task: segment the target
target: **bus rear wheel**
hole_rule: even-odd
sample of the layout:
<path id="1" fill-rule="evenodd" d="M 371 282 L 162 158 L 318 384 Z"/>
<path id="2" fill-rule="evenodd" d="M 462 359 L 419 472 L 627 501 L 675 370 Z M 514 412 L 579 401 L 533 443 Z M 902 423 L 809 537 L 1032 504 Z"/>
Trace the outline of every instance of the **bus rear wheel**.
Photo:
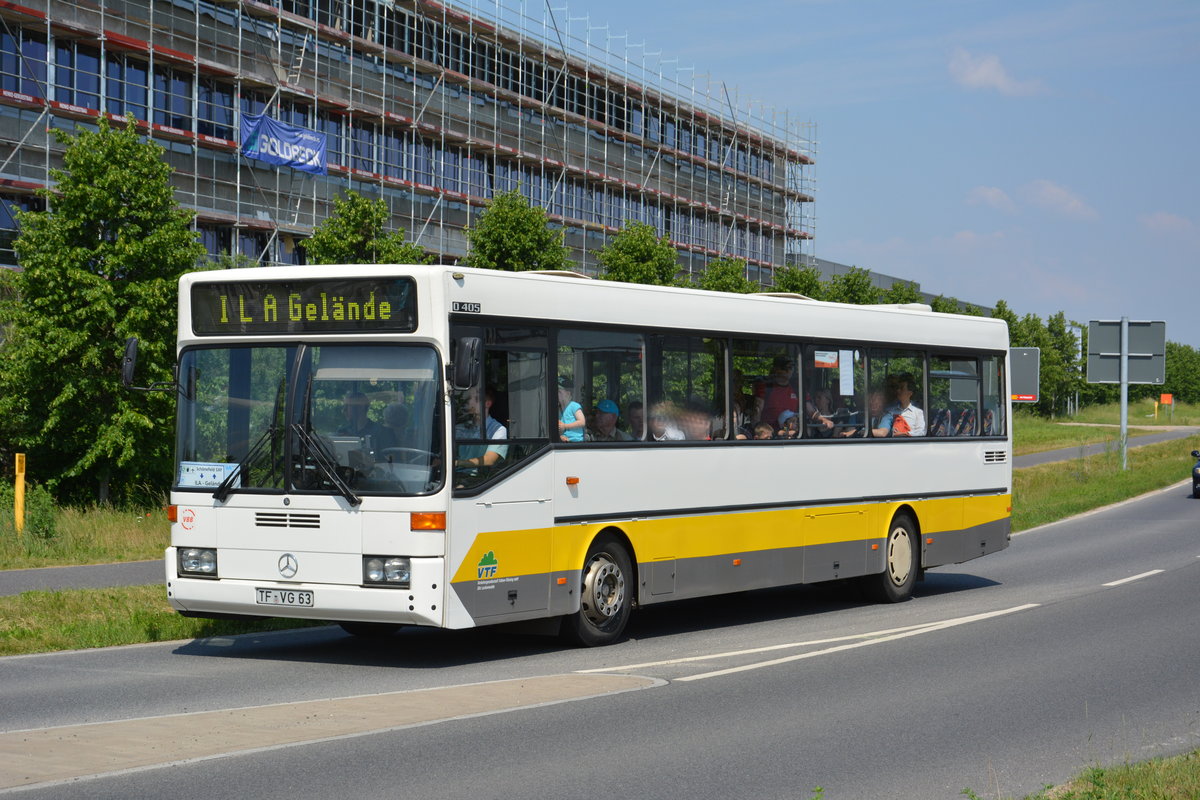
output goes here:
<path id="1" fill-rule="evenodd" d="M 863 578 L 865 591 L 872 598 L 879 602 L 894 603 L 909 599 L 919 572 L 920 542 L 915 523 L 908 514 L 898 514 L 892 519 L 885 545 L 885 563 L 883 572 Z"/>
<path id="2" fill-rule="evenodd" d="M 623 545 L 610 535 L 597 539 L 590 548 L 581 573 L 580 610 L 564 619 L 563 634 L 570 641 L 583 646 L 601 646 L 617 641 L 623 633 L 632 610 L 633 574 L 630 556 Z"/>

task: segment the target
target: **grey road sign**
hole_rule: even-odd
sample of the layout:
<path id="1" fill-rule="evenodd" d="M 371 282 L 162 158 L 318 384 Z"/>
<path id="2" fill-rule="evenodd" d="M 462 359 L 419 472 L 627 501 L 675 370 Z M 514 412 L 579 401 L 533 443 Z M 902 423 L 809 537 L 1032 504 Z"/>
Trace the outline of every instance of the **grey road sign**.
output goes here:
<path id="1" fill-rule="evenodd" d="M 1010 348 L 1010 367 L 1011 401 L 1015 403 L 1035 403 L 1039 401 L 1040 370 L 1040 348 L 1031 347 L 1029 348 Z"/>
<path id="2" fill-rule="evenodd" d="M 1165 321 L 1128 321 L 1128 383 L 1137 383 L 1162 385 L 1165 381 Z M 1087 364 L 1087 382 L 1092 383 L 1120 383 L 1121 339 L 1121 320 L 1091 320 L 1089 324 Z"/>

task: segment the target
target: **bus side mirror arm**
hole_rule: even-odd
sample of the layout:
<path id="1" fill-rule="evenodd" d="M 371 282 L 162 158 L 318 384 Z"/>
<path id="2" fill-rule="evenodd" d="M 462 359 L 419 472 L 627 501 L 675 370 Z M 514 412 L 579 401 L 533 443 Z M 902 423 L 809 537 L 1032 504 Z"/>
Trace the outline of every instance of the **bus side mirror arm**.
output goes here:
<path id="1" fill-rule="evenodd" d="M 138 338 L 130 337 L 126 340 L 125 351 L 121 365 L 121 377 L 123 386 L 131 391 L 150 392 L 175 390 L 181 394 L 185 394 L 183 387 L 179 384 L 178 379 L 171 381 L 163 381 L 155 382 L 146 387 L 142 387 L 133 385 L 138 353 Z"/>
<path id="2" fill-rule="evenodd" d="M 478 373 L 482 348 L 482 337 L 463 337 L 458 339 L 454 361 L 449 364 L 447 370 L 452 389 L 463 391 L 472 388 L 475 384 Z"/>

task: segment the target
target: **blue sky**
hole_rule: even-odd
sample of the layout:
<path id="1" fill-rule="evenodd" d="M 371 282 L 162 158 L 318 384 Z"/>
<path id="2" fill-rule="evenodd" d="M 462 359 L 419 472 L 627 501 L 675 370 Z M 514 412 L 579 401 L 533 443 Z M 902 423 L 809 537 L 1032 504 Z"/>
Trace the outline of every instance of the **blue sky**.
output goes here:
<path id="1" fill-rule="evenodd" d="M 569 11 L 649 49 L 735 87 L 742 102 L 750 98 L 816 124 L 816 255 L 919 281 L 923 289 L 987 305 L 1004 298 L 1015 311 L 1046 316 L 1061 310 L 1071 319 L 1166 319 L 1168 338 L 1200 348 L 1200 3 L 1196 0 L 1127 2 L 925 1 L 775 0 L 572 0 Z"/>

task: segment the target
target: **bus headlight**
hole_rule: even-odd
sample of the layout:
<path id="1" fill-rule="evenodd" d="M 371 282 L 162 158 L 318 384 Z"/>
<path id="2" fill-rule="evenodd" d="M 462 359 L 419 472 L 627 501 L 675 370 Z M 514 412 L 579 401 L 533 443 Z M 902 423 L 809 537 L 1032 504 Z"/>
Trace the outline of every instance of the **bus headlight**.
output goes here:
<path id="1" fill-rule="evenodd" d="M 217 554 L 215 549 L 199 548 L 179 548 L 178 553 L 178 572 L 179 576 L 218 578 L 217 561 Z"/>
<path id="2" fill-rule="evenodd" d="M 363 579 L 365 584 L 378 585 L 399 588 L 408 588 L 410 583 L 410 559 L 406 557 L 382 556 L 366 556 L 363 561 Z"/>

